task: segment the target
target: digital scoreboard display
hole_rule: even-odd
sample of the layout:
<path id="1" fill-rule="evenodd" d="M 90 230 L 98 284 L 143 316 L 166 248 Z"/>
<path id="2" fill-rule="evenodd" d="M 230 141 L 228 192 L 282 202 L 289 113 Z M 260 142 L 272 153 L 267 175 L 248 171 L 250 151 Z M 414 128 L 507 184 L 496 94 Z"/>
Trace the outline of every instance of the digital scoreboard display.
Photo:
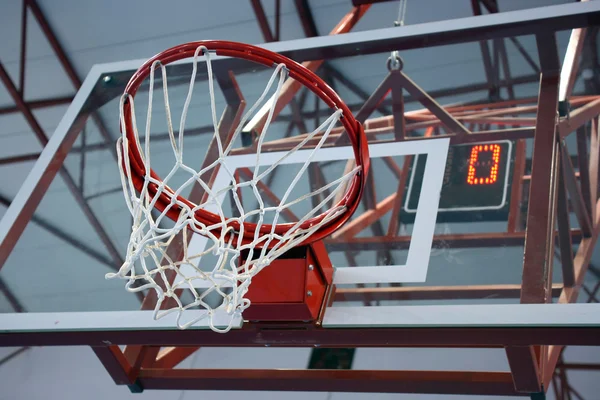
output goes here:
<path id="1" fill-rule="evenodd" d="M 450 146 L 448 153 L 439 206 L 439 215 L 448 214 L 460 214 L 450 219 L 457 220 L 481 219 L 486 214 L 494 219 L 501 219 L 507 215 L 513 157 L 512 152 L 512 142 L 508 141 L 492 142 Z M 425 167 L 426 155 L 417 155 L 414 160 L 405 198 L 404 212 L 410 214 L 416 212 Z M 487 213 L 472 213 L 479 211 Z M 468 218 L 469 211 L 472 218 Z"/>

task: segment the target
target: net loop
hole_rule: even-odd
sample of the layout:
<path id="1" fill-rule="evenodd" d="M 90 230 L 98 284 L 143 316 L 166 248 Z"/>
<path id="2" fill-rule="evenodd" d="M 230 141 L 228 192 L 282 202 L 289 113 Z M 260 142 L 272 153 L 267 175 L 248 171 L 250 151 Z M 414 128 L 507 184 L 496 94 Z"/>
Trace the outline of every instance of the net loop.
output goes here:
<path id="1" fill-rule="evenodd" d="M 135 117 L 134 90 L 126 90 L 119 102 L 122 135 L 117 142 L 118 161 L 126 205 L 132 217 L 132 227 L 125 260 L 118 272 L 106 274 L 107 279 L 126 279 L 125 289 L 130 292 L 155 290 L 157 300 L 153 315 L 157 319 L 176 312 L 176 325 L 183 330 L 205 319 L 212 330 L 225 333 L 251 304 L 246 295 L 253 278 L 274 260 L 293 247 L 308 242 L 315 233 L 340 220 L 355 205 L 347 200 L 332 206 L 333 200 L 349 190 L 364 170 L 363 162 L 339 178 L 309 193 L 297 197 L 293 193 L 315 156 L 328 140 L 333 129 L 345 115 L 343 107 L 332 107 L 331 115 L 271 165 L 261 171 L 261 157 L 265 138 L 274 118 L 276 105 L 285 82 L 292 72 L 284 62 L 276 63 L 265 87 L 258 99 L 241 118 L 228 144 L 224 144 L 220 139 L 215 96 L 212 51 L 202 43 L 193 50 L 191 76 L 177 131 L 175 132 L 169 98 L 166 64 L 158 59 L 151 62 L 148 69 L 149 91 L 142 146 Z M 183 156 L 185 126 L 194 91 L 200 57 L 204 57 L 208 78 L 211 117 L 218 154 L 217 159 L 198 171 L 186 164 Z M 159 179 L 152 169 L 150 148 L 155 75 L 160 70 L 168 136 L 175 163 L 166 176 Z M 251 178 L 239 183 L 227 160 L 244 126 L 266 104 L 270 108 L 256 144 L 256 155 Z M 277 205 L 267 205 L 259 188 L 260 184 L 291 155 L 310 142 L 315 142 Z M 282 214 L 291 207 L 302 202 L 309 204 L 310 211 L 296 221 L 282 224 Z M 202 177 L 218 168 L 228 176 L 229 183 L 223 187 L 214 187 Z M 236 193 L 243 187 L 251 189 L 259 206 L 247 210 Z M 204 199 L 195 205 L 182 196 L 196 184 L 205 194 Z M 226 216 L 222 207 L 222 198 L 231 195 L 238 216 Z M 192 252 L 190 241 L 195 234 L 206 238 L 206 248 Z M 200 258 L 211 255 L 216 259 L 209 269 L 199 267 Z M 181 184 L 172 187 L 174 175 L 183 173 L 188 178 Z M 168 249 L 180 242 L 181 250 L 176 258 Z M 209 220 L 200 217 L 207 209 L 215 215 Z M 170 218 L 174 222 L 167 228 L 162 222 Z M 265 222 L 267 214 L 273 216 L 270 224 Z M 251 218 L 257 218 L 257 223 L 249 224 Z"/>

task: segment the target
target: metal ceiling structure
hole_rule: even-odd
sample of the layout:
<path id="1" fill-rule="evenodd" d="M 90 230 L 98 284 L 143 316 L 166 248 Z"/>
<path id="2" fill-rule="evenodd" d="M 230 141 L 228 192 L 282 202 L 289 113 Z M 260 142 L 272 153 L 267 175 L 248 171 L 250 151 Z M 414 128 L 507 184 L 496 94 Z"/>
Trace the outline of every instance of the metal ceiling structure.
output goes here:
<path id="1" fill-rule="evenodd" d="M 597 118 L 600 111 L 600 77 L 596 41 L 600 11 L 580 12 L 575 7 L 570 15 L 531 16 L 520 21 L 499 18 L 492 23 L 460 27 L 441 23 L 438 32 L 400 34 L 393 30 L 362 34 L 349 40 L 339 40 L 333 35 L 350 31 L 375 1 L 353 1 L 355 7 L 327 38 L 319 41 L 299 41 L 294 48 L 272 48 L 304 63 L 310 69 L 317 70 L 332 87 L 342 85 L 363 100 L 350 106 L 365 123 L 366 132 L 375 141 L 382 130 L 394 131 L 395 140 L 425 140 L 429 137 L 450 137 L 453 144 L 505 139 L 517 141 L 515 184 L 506 233 L 438 235 L 433 239 L 460 247 L 487 247 L 525 243 L 525 255 L 522 286 L 487 289 L 520 299 L 520 303 L 575 302 L 581 289 L 587 293 L 590 302 L 598 302 L 599 283 L 590 289 L 582 282 L 587 272 L 599 273 L 589 262 L 600 231 L 598 174 L 600 143 Z M 528 395 L 539 399 L 551 385 L 557 399 L 582 398 L 569 383 L 566 371 L 570 369 L 598 369 L 598 365 L 571 364 L 560 359 L 565 344 L 600 345 L 597 329 L 560 328 L 442 329 L 371 329 L 367 335 L 359 329 L 321 330 L 304 326 L 288 326 L 274 332 L 257 325 L 217 338 L 207 333 L 147 331 L 144 336 L 118 331 L 75 333 L 69 335 L 29 333 L 16 337 L 0 333 L 0 343 L 27 345 L 90 344 L 117 383 L 130 385 L 133 390 L 157 388 L 219 389 L 225 387 L 278 390 L 300 386 L 303 390 L 358 391 L 418 392 Z M 242 346 L 289 345 L 341 347 L 376 346 L 459 346 L 505 347 L 512 373 L 468 373 L 397 371 L 309 371 L 243 370 L 233 377 L 231 371 L 177 370 L 173 368 L 201 346 L 234 345 Z M 391 72 L 375 93 L 368 93 L 336 68 L 329 60 L 358 52 L 365 53 L 464 42 L 478 40 L 487 82 L 426 93 L 401 70 Z M 0 77 L 17 106 L 0 109 L 0 114 L 22 113 L 39 142 L 46 146 L 49 136 L 39 124 L 32 110 L 72 102 L 69 96 L 29 102 L 24 99 L 28 11 L 42 29 L 75 89 L 83 84 L 35 0 L 24 0 L 19 80 L 15 83 L 0 62 Z M 30 217 L 33 223 L 113 269 L 122 263 L 121 255 L 89 206 L 83 187 L 64 167 L 58 171 L 110 255 L 109 258 L 49 222 L 33 215 L 36 204 L 24 205 L 0 243 L 0 267 L 5 262 Z M 343 228 L 329 243 L 342 248 L 355 245 L 377 250 L 378 241 L 356 237 L 358 231 L 368 226 L 376 237 L 385 236 L 399 248 L 407 245 L 406 237 L 398 234 L 399 222 L 395 219 L 386 228 L 379 219 L 385 212 L 398 209 L 403 193 L 379 205 L 369 192 L 364 198 L 369 213 Z M 441 288 L 431 295 L 412 288 L 339 289 L 335 294 L 336 301 L 371 301 L 433 296 L 451 299 L 472 297 L 472 288 L 448 290 Z M 275 1 L 275 25 L 271 28 L 260 0 L 250 0 L 265 42 L 277 42 L 281 35 L 280 0 Z M 441 108 L 434 97 L 487 90 L 489 102 Z M 512 77 L 505 42 L 511 40 L 531 68 L 531 75 Z M 290 127 L 306 133 L 305 120 L 319 118 L 320 110 L 305 110 L 301 101 L 291 104 Z M 305 0 L 294 1 L 306 38 L 319 36 L 309 3 Z M 573 28 L 566 58 L 560 66 L 554 31 Z M 514 94 L 515 85 L 540 81 L 538 99 L 520 99 Z M 473 16 L 499 13 L 496 0 L 471 0 Z M 564 282 L 560 285 L 549 284 L 547 277 L 556 250 L 561 261 Z M 114 140 L 98 112 L 90 115 L 105 141 L 103 145 L 112 148 Z M 530 54 L 514 36 L 521 34 L 535 34 L 538 54 Z M 1 279 L 0 289 L 16 311 L 24 311 L 15 295 Z M 526 167 L 525 139 L 534 138 L 532 171 Z M 38 153 L 0 159 L 0 165 L 37 159 Z M 577 157 L 572 158 L 563 139 L 572 134 L 577 136 Z M 427 108 L 421 113 L 404 113 L 404 104 L 418 100 Z M 573 86 L 584 70 L 593 72 L 584 79 L 585 93 L 573 94 Z M 520 206 L 527 195 L 529 204 L 547 204 L 532 208 L 522 218 Z M 579 229 L 572 229 L 567 215 L 571 207 L 577 218 Z M 366 119 L 378 109 L 396 118 Z M 408 168 L 396 168 L 401 188 L 406 180 Z M 155 299 L 141 294 L 142 308 L 149 309 Z M 294 136 L 289 141 L 272 144 L 274 150 L 293 146 Z M 385 98 L 390 92 L 399 93 L 403 87 L 411 96 Z M 425 138 L 415 136 L 416 130 L 426 128 Z M 8 207 L 12 200 L 1 196 L 0 202 Z M 123 353 L 115 344 L 129 344 Z M 85 140 L 79 151 L 86 152 Z"/>

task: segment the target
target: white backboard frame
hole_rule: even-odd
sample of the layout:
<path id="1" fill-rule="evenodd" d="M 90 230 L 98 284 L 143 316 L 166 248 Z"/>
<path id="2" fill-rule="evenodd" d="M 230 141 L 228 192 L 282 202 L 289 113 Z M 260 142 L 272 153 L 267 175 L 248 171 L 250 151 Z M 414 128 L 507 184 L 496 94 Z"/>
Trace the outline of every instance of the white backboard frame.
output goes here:
<path id="1" fill-rule="evenodd" d="M 450 140 L 449 137 L 425 141 L 411 141 L 375 144 L 369 146 L 371 159 L 392 156 L 426 155 L 427 157 L 422 186 L 406 261 L 405 264 L 362 266 L 335 265 L 334 284 L 402 283 L 425 282 L 430 258 L 441 190 Z M 352 146 L 320 148 L 312 158 L 313 162 L 348 160 L 354 158 Z M 227 156 L 225 162 L 231 171 L 246 167 L 254 167 L 257 162 L 255 154 Z M 296 151 L 280 162 L 280 165 L 300 163 L 304 163 L 313 151 L 309 149 Z M 203 252 L 209 242 L 207 238 L 197 234 L 191 239 L 188 250 L 191 255 Z M 258 162 L 258 166 L 268 166 L 285 156 L 287 152 L 262 153 Z M 230 178 L 224 168 L 220 168 L 212 188 L 223 188 L 231 184 Z M 194 274 L 193 266 L 182 267 L 183 276 Z M 210 284 L 196 279 L 194 286 L 201 288 Z M 201 256 L 194 260 L 197 267 L 201 260 Z M 221 196 L 220 203 L 224 201 L 225 196 Z"/>

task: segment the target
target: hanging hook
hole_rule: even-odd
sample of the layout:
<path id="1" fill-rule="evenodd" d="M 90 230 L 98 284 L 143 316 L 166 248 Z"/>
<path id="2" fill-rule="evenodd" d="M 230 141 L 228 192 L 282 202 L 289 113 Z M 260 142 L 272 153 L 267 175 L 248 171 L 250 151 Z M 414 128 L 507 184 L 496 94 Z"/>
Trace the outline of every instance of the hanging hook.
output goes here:
<path id="1" fill-rule="evenodd" d="M 389 71 L 399 71 L 403 69 L 404 62 L 400 56 L 399 51 L 396 50 L 391 52 L 390 56 L 387 60 L 386 64 Z M 404 26 L 404 22 L 406 13 L 407 0 L 400 0 L 398 15 L 398 19 L 394 21 L 394 26 L 397 27 Z"/>
<path id="2" fill-rule="evenodd" d="M 387 67 L 390 72 L 393 71 L 399 71 L 403 69 L 404 64 L 402 59 L 400 56 L 398 51 L 392 51 L 390 56 L 387 60 Z"/>

